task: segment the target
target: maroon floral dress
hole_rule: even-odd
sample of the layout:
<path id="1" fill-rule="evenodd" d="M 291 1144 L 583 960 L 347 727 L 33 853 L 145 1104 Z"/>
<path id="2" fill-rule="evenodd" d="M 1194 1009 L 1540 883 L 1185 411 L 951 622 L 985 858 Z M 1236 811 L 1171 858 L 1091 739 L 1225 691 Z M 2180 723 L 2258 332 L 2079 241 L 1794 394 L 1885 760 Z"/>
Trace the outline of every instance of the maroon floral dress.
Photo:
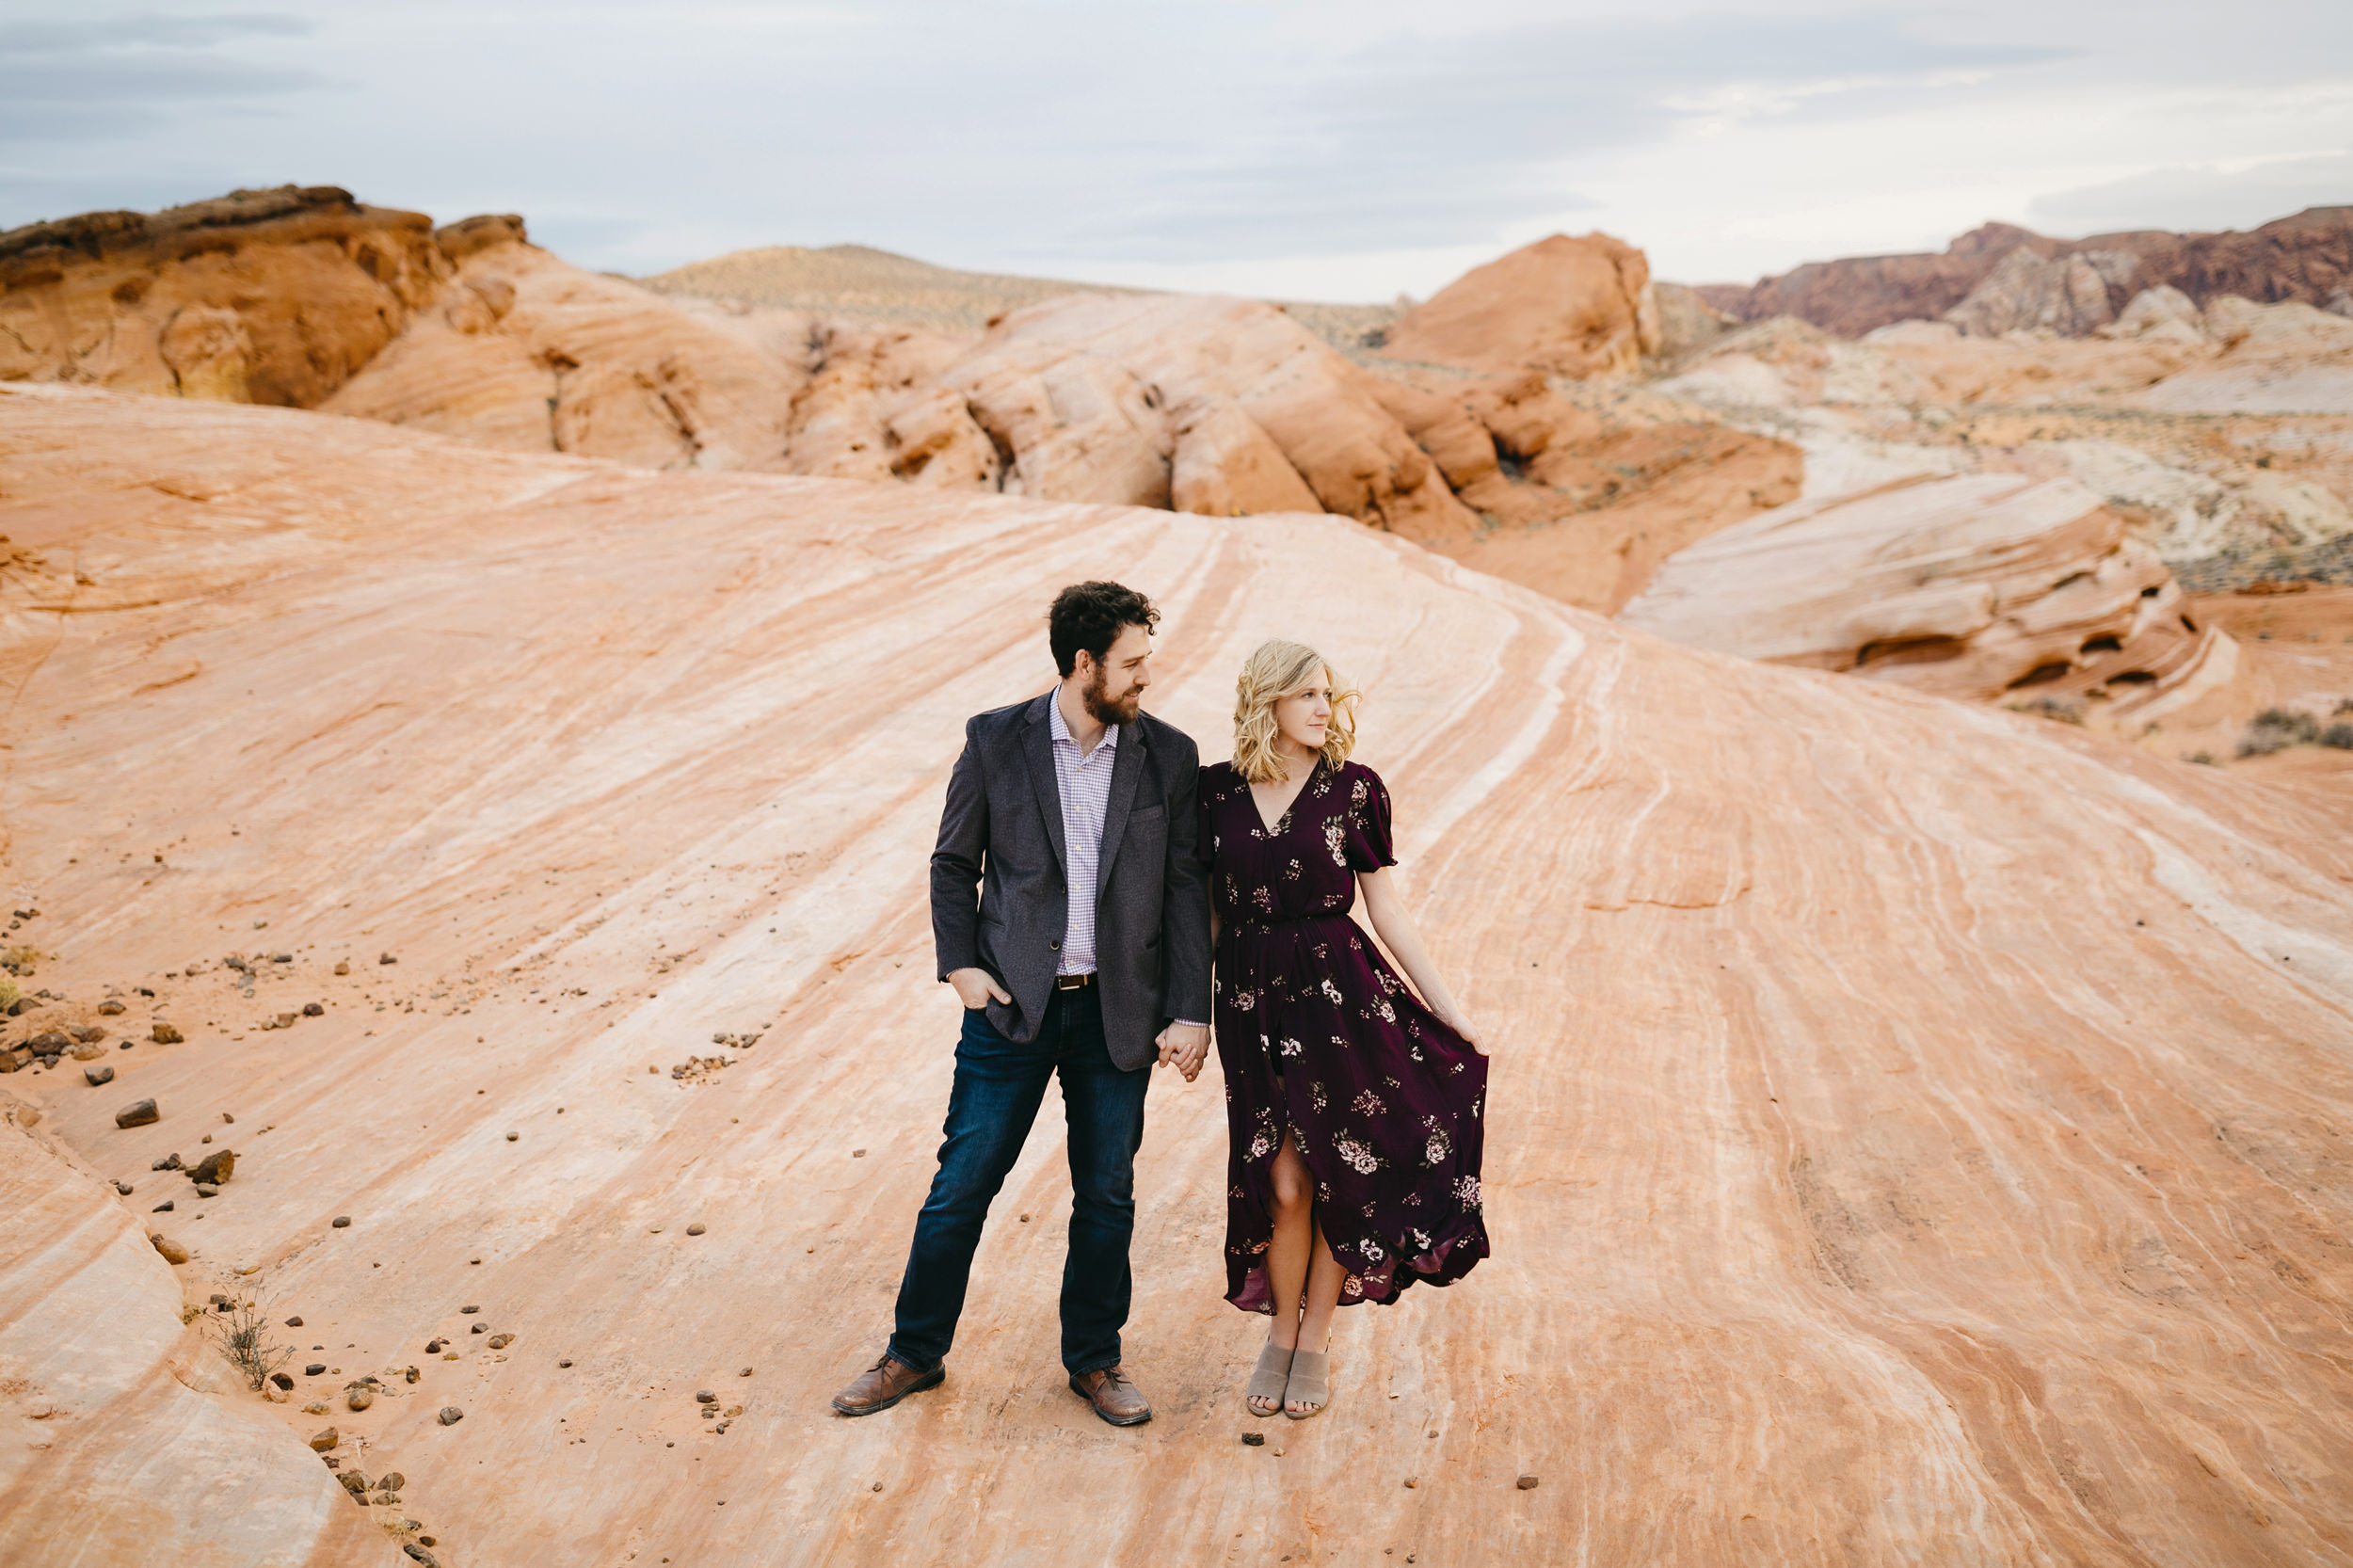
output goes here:
<path id="1" fill-rule="evenodd" d="M 1417 998 L 1351 917 L 1358 873 L 1393 865 L 1388 792 L 1376 773 L 1352 761 L 1336 770 L 1321 760 L 1282 821 L 1268 832 L 1246 782 L 1229 762 L 1203 768 L 1198 798 L 1219 932 L 1213 980 L 1215 1034 L 1225 1080 L 1230 1142 L 1226 1263 L 1229 1301 L 1245 1311 L 1273 1311 L 1265 1256 L 1273 1234 L 1272 1167 L 1288 1129 L 1314 1178 L 1319 1218 L 1334 1256 L 1347 1272 L 1339 1302 L 1392 1302 L 1415 1281 L 1450 1285 L 1489 1253 L 1480 1197 L 1486 1060 Z"/>

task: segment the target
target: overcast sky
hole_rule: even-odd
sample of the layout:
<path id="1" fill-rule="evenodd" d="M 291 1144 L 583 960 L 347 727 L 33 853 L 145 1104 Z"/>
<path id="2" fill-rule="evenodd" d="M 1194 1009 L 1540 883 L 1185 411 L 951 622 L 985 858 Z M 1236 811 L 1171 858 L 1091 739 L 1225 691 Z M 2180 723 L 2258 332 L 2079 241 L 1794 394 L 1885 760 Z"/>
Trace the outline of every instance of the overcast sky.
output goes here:
<path id="1" fill-rule="evenodd" d="M 2243 0 L 2237 5 L 2015 0 L 1824 8 L 1714 1 L 1311 0 L 883 0 L 852 4 L 606 0 L 258 0 L 241 6 L 0 0 L 0 228 L 98 208 L 152 208 L 253 184 L 331 184 L 446 221 L 477 211 L 520 211 L 537 240 L 584 265 L 640 274 L 751 245 L 864 242 L 959 267 L 1306 298 L 1422 296 L 1465 268 L 1550 232 L 1601 229 L 1645 248 L 1659 277 L 1739 281 L 1812 258 L 1932 248 L 1991 217 L 2069 235 L 2122 228 L 2244 228 L 2317 202 L 2353 202 L 2353 2 Z"/>

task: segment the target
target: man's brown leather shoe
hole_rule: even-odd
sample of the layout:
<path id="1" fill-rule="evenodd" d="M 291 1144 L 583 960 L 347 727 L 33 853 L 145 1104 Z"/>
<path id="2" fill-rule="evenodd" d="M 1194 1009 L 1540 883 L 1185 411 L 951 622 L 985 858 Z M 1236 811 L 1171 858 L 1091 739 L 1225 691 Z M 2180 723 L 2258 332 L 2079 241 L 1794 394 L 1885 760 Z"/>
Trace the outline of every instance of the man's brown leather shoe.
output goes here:
<path id="1" fill-rule="evenodd" d="M 856 1417 L 886 1410 L 911 1394 L 938 1385 L 945 1378 L 944 1365 L 925 1372 L 910 1368 L 887 1353 L 833 1398 L 832 1405 L 839 1413 Z"/>
<path id="2" fill-rule="evenodd" d="M 1072 1390 L 1089 1401 L 1096 1414 L 1108 1423 L 1122 1427 L 1143 1424 L 1152 1418 L 1151 1407 L 1121 1368 L 1116 1367 L 1080 1375 L 1073 1375 L 1068 1382 Z"/>

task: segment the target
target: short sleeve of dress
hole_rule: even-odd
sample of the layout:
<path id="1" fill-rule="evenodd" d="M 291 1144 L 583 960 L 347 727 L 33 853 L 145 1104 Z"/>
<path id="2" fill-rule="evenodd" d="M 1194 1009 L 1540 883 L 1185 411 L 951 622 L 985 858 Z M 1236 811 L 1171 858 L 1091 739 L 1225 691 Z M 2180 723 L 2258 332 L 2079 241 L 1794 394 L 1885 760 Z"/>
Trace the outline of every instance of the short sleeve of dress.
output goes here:
<path id="1" fill-rule="evenodd" d="M 1397 864 L 1391 838 L 1391 803 L 1385 785 L 1375 772 L 1360 765 L 1350 769 L 1348 787 L 1350 793 L 1346 851 L 1350 870 L 1359 872 L 1377 871 Z"/>

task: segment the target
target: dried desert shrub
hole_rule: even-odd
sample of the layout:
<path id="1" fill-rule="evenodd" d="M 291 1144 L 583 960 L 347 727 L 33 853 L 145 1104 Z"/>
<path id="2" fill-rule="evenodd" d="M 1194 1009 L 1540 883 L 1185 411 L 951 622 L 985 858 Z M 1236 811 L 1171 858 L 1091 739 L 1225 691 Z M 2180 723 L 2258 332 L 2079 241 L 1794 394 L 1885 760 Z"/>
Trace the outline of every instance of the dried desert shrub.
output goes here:
<path id="1" fill-rule="evenodd" d="M 2242 758 L 2271 755 L 2295 744 L 2314 743 L 2319 737 L 2319 724 L 2311 715 L 2290 710 L 2274 708 L 2258 714 L 2247 734 L 2239 743 L 2237 754 Z"/>
<path id="2" fill-rule="evenodd" d="M 2085 721 L 2082 705 L 2045 696 L 2027 701 L 2008 704 L 2010 711 L 2082 727 Z"/>
<path id="3" fill-rule="evenodd" d="M 4 1009 L 14 1005 L 21 996 L 19 989 L 12 979 L 0 977 L 0 1009 Z"/>
<path id="4" fill-rule="evenodd" d="M 270 1376 L 294 1356 L 294 1348 L 272 1343 L 268 1322 L 258 1301 L 239 1300 L 224 1304 L 225 1310 L 204 1315 L 207 1334 L 254 1391 L 262 1391 Z"/>
<path id="5" fill-rule="evenodd" d="M 0 969 L 15 975 L 31 975 L 39 963 L 46 955 L 30 945 L 18 944 L 0 952 Z"/>
<path id="6" fill-rule="evenodd" d="M 2318 744 L 2324 746 L 2337 749 L 2353 750 L 2353 723 L 2339 722 L 2329 726 L 2318 735 Z"/>

